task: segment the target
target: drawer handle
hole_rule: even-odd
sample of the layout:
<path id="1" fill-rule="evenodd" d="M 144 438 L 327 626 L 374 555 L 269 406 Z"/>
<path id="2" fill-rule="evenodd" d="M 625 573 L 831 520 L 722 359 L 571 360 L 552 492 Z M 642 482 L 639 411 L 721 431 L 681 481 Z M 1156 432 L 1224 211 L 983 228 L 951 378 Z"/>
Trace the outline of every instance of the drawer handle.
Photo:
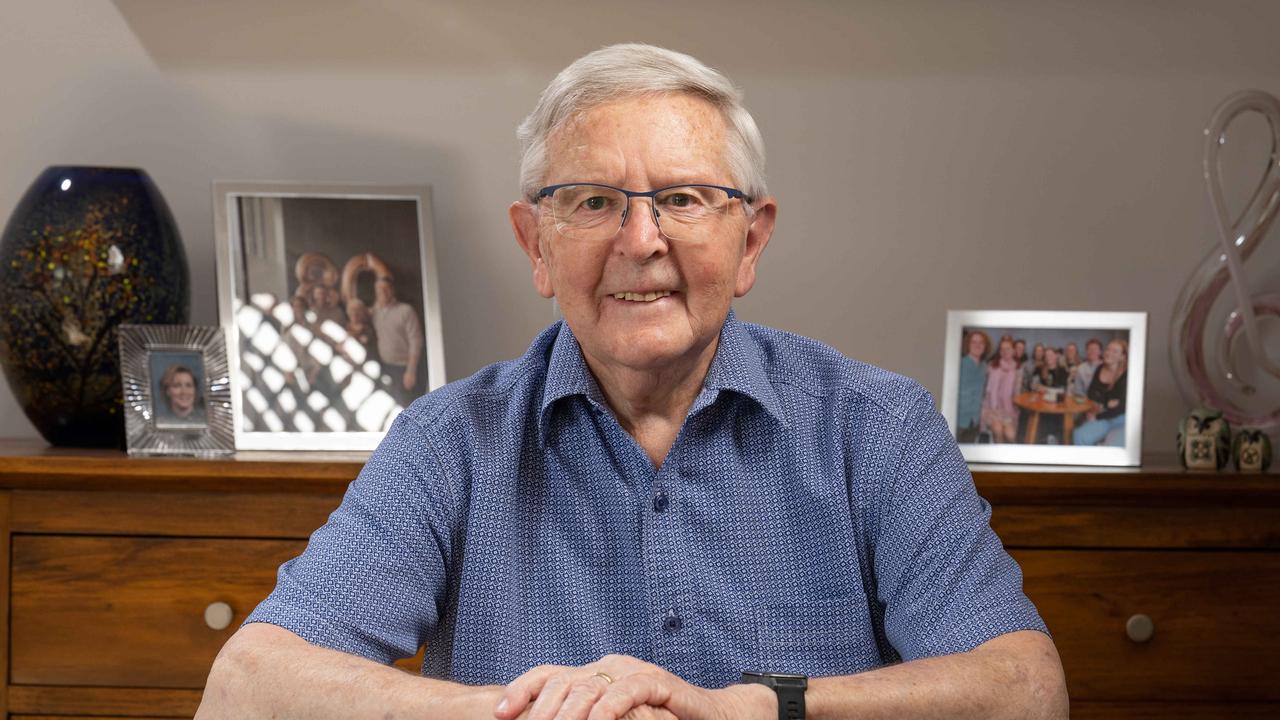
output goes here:
<path id="1" fill-rule="evenodd" d="M 1135 614 L 1128 619 L 1126 623 L 1126 632 L 1130 640 L 1136 643 L 1144 643 L 1150 640 L 1154 633 L 1154 622 L 1148 615 L 1142 614 Z"/>
<path id="2" fill-rule="evenodd" d="M 217 631 L 223 630 L 230 625 L 234 615 L 233 611 L 230 605 L 224 602 L 219 601 L 209 604 L 204 611 L 204 620 L 206 625 L 211 629 Z"/>

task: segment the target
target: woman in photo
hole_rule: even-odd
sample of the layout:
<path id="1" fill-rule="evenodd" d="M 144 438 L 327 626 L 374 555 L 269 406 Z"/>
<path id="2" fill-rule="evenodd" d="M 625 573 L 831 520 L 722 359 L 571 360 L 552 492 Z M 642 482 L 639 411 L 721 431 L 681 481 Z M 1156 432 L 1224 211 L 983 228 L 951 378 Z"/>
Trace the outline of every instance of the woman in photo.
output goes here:
<path id="1" fill-rule="evenodd" d="M 1078 346 L 1075 342 L 1069 342 L 1065 348 L 1065 354 L 1061 364 L 1066 368 L 1069 378 L 1081 362 Z"/>
<path id="2" fill-rule="evenodd" d="M 981 330 L 973 330 L 968 335 L 965 342 L 966 354 L 961 361 L 960 366 L 956 426 L 957 440 L 963 443 L 975 442 L 978 434 L 984 393 L 986 388 L 987 373 L 985 364 L 990 344 L 989 336 Z"/>
<path id="3" fill-rule="evenodd" d="M 1044 351 L 1044 362 L 1038 371 L 1032 378 L 1031 384 L 1033 389 L 1042 390 L 1060 390 L 1064 395 L 1068 382 L 1068 373 L 1062 362 L 1063 357 L 1061 351 L 1054 347 L 1046 347 Z M 1062 435 L 1063 419 L 1060 415 L 1047 413 L 1042 415 L 1035 440 L 1037 443 L 1058 444 Z"/>
<path id="4" fill-rule="evenodd" d="M 194 423 L 203 422 L 204 416 L 203 403 L 199 393 L 195 373 L 185 365 L 175 364 L 168 367 L 162 375 L 160 383 L 164 398 L 165 407 L 172 419 Z"/>
<path id="5" fill-rule="evenodd" d="M 1068 372 L 1062 364 L 1062 354 L 1057 348 L 1047 347 L 1043 353 L 1044 362 L 1033 376 L 1031 383 L 1032 389 L 1045 388 L 1061 388 L 1065 390 L 1068 380 Z"/>
<path id="6" fill-rule="evenodd" d="M 1125 418 L 1127 375 L 1127 342 L 1116 338 L 1108 343 L 1104 352 L 1102 364 L 1095 372 L 1089 385 L 1086 395 L 1096 405 L 1095 409 L 1087 414 L 1088 421 L 1076 431 L 1073 438 L 1076 445 L 1104 445 L 1123 448 L 1125 441 Z"/>
<path id="7" fill-rule="evenodd" d="M 1019 412 L 1013 401 L 1020 390 L 1020 372 L 1014 356 L 1014 347 L 1012 339 L 1006 336 L 1001 339 L 997 356 L 993 358 L 987 369 L 987 378 L 982 409 L 982 424 L 991 431 L 995 442 L 1016 442 Z"/>

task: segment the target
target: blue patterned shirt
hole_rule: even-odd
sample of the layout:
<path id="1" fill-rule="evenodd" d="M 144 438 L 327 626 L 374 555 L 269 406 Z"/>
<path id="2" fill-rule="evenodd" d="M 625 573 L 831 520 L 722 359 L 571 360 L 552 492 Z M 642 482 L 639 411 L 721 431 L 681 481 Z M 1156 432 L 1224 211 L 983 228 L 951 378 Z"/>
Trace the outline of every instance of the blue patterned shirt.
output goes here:
<path id="1" fill-rule="evenodd" d="M 316 531 L 304 553 L 280 567 L 277 587 L 246 621 L 278 624 L 311 642 L 388 663 L 426 646 L 425 674 L 472 684 L 506 683 L 537 664 L 582 665 L 610 652 L 627 654 L 659 665 L 702 687 L 722 687 L 748 669 L 826 676 L 858 672 L 893 662 L 968 650 L 1000 634 L 1045 627 L 1021 588 L 1021 573 L 989 526 L 990 506 L 977 495 L 965 462 L 927 391 L 909 379 L 851 360 L 814 340 L 739 321 L 729 314 L 709 374 L 660 470 L 614 418 L 567 324 L 557 323 L 540 334 L 522 358 L 493 365 L 423 397 L 401 414 L 326 524 Z"/>

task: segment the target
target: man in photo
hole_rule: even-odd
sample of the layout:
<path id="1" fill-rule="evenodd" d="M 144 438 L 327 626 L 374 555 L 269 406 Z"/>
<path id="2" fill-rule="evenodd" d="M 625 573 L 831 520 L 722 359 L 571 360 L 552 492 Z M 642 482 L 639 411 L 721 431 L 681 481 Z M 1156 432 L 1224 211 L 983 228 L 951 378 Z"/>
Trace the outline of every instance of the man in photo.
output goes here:
<path id="1" fill-rule="evenodd" d="M 408 407 L 424 390 L 426 380 L 423 351 L 425 347 L 423 325 L 414 307 L 397 299 L 393 277 L 384 274 L 375 281 L 375 303 L 372 309 L 371 318 L 379 356 L 384 372 L 389 375 L 392 395 L 402 407 Z"/>

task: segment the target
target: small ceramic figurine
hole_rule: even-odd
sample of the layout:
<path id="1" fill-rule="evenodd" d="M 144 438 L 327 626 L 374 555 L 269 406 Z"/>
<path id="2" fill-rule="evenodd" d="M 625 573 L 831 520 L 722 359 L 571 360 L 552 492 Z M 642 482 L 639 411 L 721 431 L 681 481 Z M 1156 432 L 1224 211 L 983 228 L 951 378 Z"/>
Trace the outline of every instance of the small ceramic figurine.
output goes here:
<path id="1" fill-rule="evenodd" d="M 1269 469 L 1272 459 L 1272 445 L 1267 434 L 1256 428 L 1243 428 L 1236 433 L 1233 444 L 1232 454 L 1236 468 L 1242 472 L 1265 472 Z"/>
<path id="2" fill-rule="evenodd" d="M 1212 408 L 1197 408 L 1183 418 L 1179 425 L 1177 439 L 1178 456 L 1183 467 L 1193 470 L 1220 470 L 1227 467 L 1230 461 L 1232 440 L 1229 424 L 1220 411 Z"/>

